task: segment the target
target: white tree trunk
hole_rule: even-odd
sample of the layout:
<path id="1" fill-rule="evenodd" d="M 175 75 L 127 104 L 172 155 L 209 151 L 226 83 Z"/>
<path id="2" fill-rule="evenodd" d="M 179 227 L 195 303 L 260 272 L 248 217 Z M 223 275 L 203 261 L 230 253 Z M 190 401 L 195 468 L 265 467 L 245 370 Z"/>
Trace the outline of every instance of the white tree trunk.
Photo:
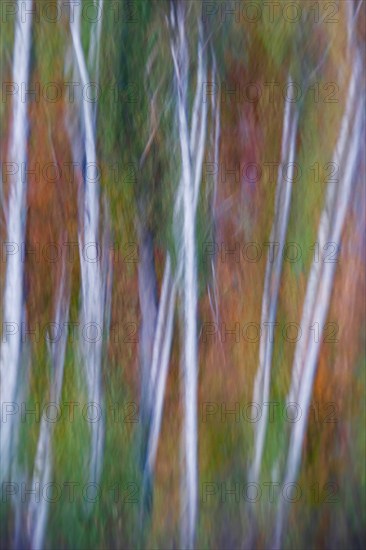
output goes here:
<path id="1" fill-rule="evenodd" d="M 107 305 L 110 301 L 107 294 L 112 289 L 108 283 L 108 275 L 111 271 L 109 261 L 100 262 L 100 251 L 103 256 L 107 254 L 106 245 L 107 239 L 102 240 L 104 245 L 101 252 L 99 245 L 99 204 L 100 184 L 98 175 L 89 182 L 85 172 L 84 177 L 83 202 L 80 206 L 80 221 L 79 236 L 81 271 L 82 293 L 81 327 L 94 326 L 99 335 L 104 330 Z M 89 342 L 81 336 L 80 349 L 85 372 L 89 401 L 96 403 L 102 410 L 104 402 L 102 380 L 102 362 L 103 338 L 88 338 Z M 88 167 L 97 166 L 97 161 L 95 137 L 95 114 L 91 103 L 83 96 L 81 117 L 84 125 L 85 134 L 84 139 L 83 156 Z M 104 414 L 98 421 L 90 424 L 91 436 L 91 454 L 89 462 L 89 482 L 98 482 L 101 473 L 104 441 Z M 75 3 L 74 16 L 70 24 L 72 39 L 77 66 L 84 89 L 90 82 L 81 40 L 80 31 L 81 3 Z M 94 255 L 97 248 L 99 255 L 99 260 L 95 262 L 89 260 L 81 252 L 86 245 L 92 245 Z"/>
<path id="2" fill-rule="evenodd" d="M 58 340 L 52 341 L 52 335 L 50 335 L 51 384 L 49 402 L 58 406 L 62 390 L 65 357 L 67 338 L 67 330 L 65 329 L 68 318 L 69 304 L 69 287 L 65 281 L 66 275 L 65 263 L 62 270 L 60 287 L 57 298 L 55 318 L 54 323 L 58 330 L 62 327 L 61 335 Z M 36 483 L 42 489 L 52 481 L 52 437 L 54 424 L 49 422 L 43 415 L 41 422 L 40 430 L 35 460 L 32 483 L 32 487 L 36 487 Z M 44 497 L 38 502 L 34 499 L 30 499 L 27 514 L 27 528 L 30 548 L 33 550 L 39 550 L 43 548 L 47 522 L 49 503 Z"/>
<path id="3" fill-rule="evenodd" d="M 6 218 L 7 241 L 19 249 L 16 253 L 8 255 L 6 267 L 3 312 L 3 321 L 4 333 L 1 346 L 0 357 L 0 400 L 1 410 L 5 410 L 5 403 L 9 403 L 16 408 L 16 400 L 21 358 L 21 327 L 25 314 L 23 304 L 24 298 L 23 289 L 24 264 L 20 251 L 25 239 L 27 181 L 22 175 L 27 165 L 27 147 L 28 125 L 27 102 L 23 101 L 19 92 L 13 96 L 12 115 L 12 125 L 9 145 L 8 162 L 12 162 L 17 169 L 16 174 L 10 178 L 10 195 Z M 29 84 L 30 59 L 31 55 L 32 0 L 17 1 L 17 17 L 16 21 L 12 78 L 19 91 L 24 84 L 27 88 Z M 16 451 L 14 444 L 16 440 L 14 416 L 9 416 L 5 422 L 1 421 L 0 444 L 1 463 L 0 468 L 0 482 L 6 480 Z M 28 14 L 24 16 L 23 4 L 27 9 Z"/>
<path id="4" fill-rule="evenodd" d="M 341 125 L 339 137 L 335 150 L 334 161 L 340 169 L 339 185 L 329 182 L 324 208 L 319 221 L 318 240 L 321 251 L 325 242 L 333 242 L 339 246 L 356 170 L 365 121 L 364 114 L 365 105 L 362 84 L 362 65 L 360 55 L 356 52 L 354 60 L 345 113 Z M 303 443 L 308 423 L 309 409 L 321 343 L 307 337 L 306 348 L 300 340 L 296 351 L 289 400 L 296 400 L 303 415 L 292 427 L 286 464 L 286 469 L 283 484 L 296 482 L 300 466 Z M 336 267 L 336 263 L 326 263 L 322 257 L 319 263 L 313 262 L 310 273 L 303 311 L 303 328 L 307 329 L 316 322 L 323 328 L 328 313 Z M 283 528 L 287 518 L 288 506 L 281 500 L 278 510 L 274 538 L 274 547 L 279 548 L 281 544 Z"/>
<path id="5" fill-rule="evenodd" d="M 270 385 L 273 345 L 273 338 L 271 332 L 276 316 L 282 269 L 283 261 L 282 251 L 285 244 L 290 209 L 293 179 L 293 169 L 296 150 L 296 144 L 298 120 L 298 113 L 291 107 L 291 103 L 287 101 L 284 111 L 283 134 L 281 156 L 278 175 L 275 204 L 274 220 L 271 232 L 270 242 L 279 246 L 277 254 L 272 260 L 270 252 L 267 261 L 262 306 L 261 326 L 267 326 L 268 334 L 263 335 L 260 341 L 259 360 L 259 367 L 255 380 L 253 401 L 259 405 L 263 410 L 261 417 L 255 428 L 255 439 L 254 458 L 249 477 L 252 482 L 257 482 L 259 476 L 267 427 L 268 415 L 268 409 L 262 405 L 268 403 L 270 394 Z M 291 166 L 290 173 L 286 175 L 286 182 L 282 171 L 286 165 Z"/>
<path id="6" fill-rule="evenodd" d="M 139 258 L 138 273 L 139 297 L 141 316 L 139 345 L 141 380 L 141 414 L 143 429 L 148 429 L 148 425 L 150 421 L 153 395 L 152 386 L 152 370 L 151 359 L 153 355 L 154 344 L 154 340 L 157 329 L 157 286 L 154 256 L 153 238 L 151 233 L 144 227 L 142 221 L 142 226 L 139 230 L 140 234 L 139 239 Z"/>
<path id="7" fill-rule="evenodd" d="M 185 16 L 185 9 L 183 3 L 179 3 L 171 10 L 171 26 L 176 39 L 171 41 L 171 47 L 176 79 L 178 127 L 182 166 L 182 175 L 178 189 L 177 208 L 182 224 L 182 234 L 178 244 L 180 256 L 178 262 L 181 266 L 183 276 L 182 285 L 182 346 L 183 350 L 182 367 L 184 416 L 183 438 L 182 442 L 184 471 L 181 482 L 182 500 L 182 514 L 181 535 L 182 545 L 187 548 L 192 548 L 194 544 L 198 505 L 197 416 L 197 389 L 198 381 L 197 306 L 198 302 L 196 244 L 195 227 L 206 135 L 207 121 L 207 103 L 201 101 L 202 85 L 207 74 L 206 59 L 203 43 L 202 28 L 199 23 L 198 52 L 198 70 L 196 90 L 191 119 L 191 133 L 189 129 L 188 99 L 187 95 L 189 71 L 189 57 Z"/>

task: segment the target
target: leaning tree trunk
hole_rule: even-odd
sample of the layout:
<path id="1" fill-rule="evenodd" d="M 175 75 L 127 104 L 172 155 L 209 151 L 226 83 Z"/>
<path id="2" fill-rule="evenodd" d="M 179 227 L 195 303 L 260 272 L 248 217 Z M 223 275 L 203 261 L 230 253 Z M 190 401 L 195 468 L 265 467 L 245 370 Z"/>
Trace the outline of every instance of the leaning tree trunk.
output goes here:
<path id="1" fill-rule="evenodd" d="M 50 344 L 51 377 L 50 398 L 49 402 L 56 405 L 58 407 L 62 391 L 64 367 L 67 338 L 67 331 L 65 328 L 68 320 L 69 302 L 70 297 L 69 290 L 69 286 L 66 280 L 66 267 L 63 263 L 60 285 L 57 297 L 55 318 L 54 323 L 57 331 L 62 327 L 61 332 L 61 336 L 55 339 L 54 335 L 49 335 Z M 53 428 L 54 424 L 49 422 L 43 415 L 41 423 L 36 453 L 32 483 L 32 487 L 39 486 L 42 488 L 47 486 L 52 480 L 52 442 Z M 38 502 L 34 499 L 30 500 L 27 513 L 27 528 L 30 548 L 36 550 L 43 548 L 48 516 L 49 503 L 47 499 L 43 498 Z"/>
<path id="2" fill-rule="evenodd" d="M 340 170 L 339 182 L 329 182 L 323 211 L 320 220 L 318 234 L 319 249 L 323 251 L 325 243 L 330 242 L 339 245 L 349 202 L 360 150 L 362 135 L 365 125 L 364 111 L 365 107 L 361 56 L 357 50 L 354 55 L 351 78 L 344 116 L 341 125 L 340 132 L 334 155 L 334 161 Z M 296 349 L 290 390 L 288 401 L 296 401 L 302 412 L 300 420 L 293 424 L 290 439 L 283 485 L 296 482 L 300 467 L 302 449 L 308 423 L 309 409 L 317 367 L 321 343 L 309 338 L 300 340 Z M 325 263 L 323 257 L 320 262 L 313 261 L 311 268 L 303 309 L 302 326 L 307 329 L 316 322 L 322 327 L 326 320 L 329 309 L 336 267 L 336 263 Z M 279 548 L 282 540 L 283 528 L 287 518 L 288 505 L 282 500 L 278 509 L 274 537 L 274 547 Z"/>
<path id="3" fill-rule="evenodd" d="M 275 324 L 280 285 L 283 261 L 282 251 L 285 244 L 290 209 L 293 180 L 293 170 L 296 148 L 296 143 L 298 120 L 298 114 L 288 101 L 285 106 L 284 114 L 281 159 L 279 168 L 275 204 L 274 222 L 271 232 L 270 243 L 274 242 L 280 246 L 278 252 L 273 261 L 269 253 L 267 262 L 263 295 L 261 325 L 268 327 L 268 334 L 260 340 L 259 367 L 255 380 L 253 401 L 263 407 L 263 412 L 259 421 L 255 428 L 255 438 L 254 457 L 249 477 L 252 482 L 257 482 L 260 472 L 268 418 L 268 410 L 262 406 L 269 401 L 272 356 L 273 350 L 273 339 L 271 333 L 271 327 Z M 291 166 L 291 173 L 284 178 L 283 170 L 286 165 Z"/>
<path id="4" fill-rule="evenodd" d="M 153 354 L 154 340 L 157 327 L 157 285 L 154 255 L 154 246 L 152 233 L 146 227 L 142 221 L 139 228 L 139 256 L 138 273 L 139 297 L 141 316 L 139 340 L 140 370 L 141 375 L 140 390 L 141 429 L 142 465 L 144 466 L 146 459 L 146 450 L 152 407 L 153 393 L 152 388 L 153 384 L 152 379 L 151 359 Z"/>

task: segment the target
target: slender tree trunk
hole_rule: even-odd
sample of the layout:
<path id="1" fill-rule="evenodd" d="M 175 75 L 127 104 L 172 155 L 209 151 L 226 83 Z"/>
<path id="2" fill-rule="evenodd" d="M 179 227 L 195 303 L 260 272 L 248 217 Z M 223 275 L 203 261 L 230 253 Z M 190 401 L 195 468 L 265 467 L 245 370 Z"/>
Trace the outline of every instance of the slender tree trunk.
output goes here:
<path id="1" fill-rule="evenodd" d="M 157 284 L 154 257 L 153 237 L 150 231 L 144 226 L 142 221 L 139 231 L 139 261 L 138 270 L 139 296 L 141 316 L 139 343 L 141 382 L 141 396 L 140 400 L 141 404 L 142 442 L 142 461 L 144 465 L 146 458 L 146 448 L 149 426 L 151 420 L 152 402 L 154 395 L 152 387 L 152 376 L 151 367 L 157 319 Z"/>
<path id="2" fill-rule="evenodd" d="M 143 490 L 143 505 L 146 509 L 150 501 L 152 489 L 152 482 L 155 465 L 162 418 L 164 396 L 169 365 L 173 335 L 174 309 L 176 298 L 176 280 L 172 281 L 171 272 L 171 263 L 169 255 L 167 257 L 161 293 L 158 316 L 155 335 L 151 368 L 150 388 L 151 394 L 151 416 L 147 433 L 147 442 L 146 455 L 144 467 Z"/>
<path id="3" fill-rule="evenodd" d="M 198 444 L 197 423 L 197 391 L 198 379 L 197 310 L 198 298 L 195 224 L 205 145 L 207 121 L 207 103 L 198 100 L 206 74 L 206 56 L 203 45 L 202 28 L 199 24 L 197 86 L 191 119 L 191 133 L 188 126 L 188 100 L 187 96 L 189 71 L 189 54 L 186 38 L 185 5 L 180 2 L 172 8 L 171 15 L 172 31 L 176 37 L 171 46 L 176 78 L 178 127 L 182 166 L 182 176 L 178 190 L 177 209 L 181 213 L 182 227 L 182 235 L 179 239 L 180 257 L 182 272 L 182 365 L 184 421 L 182 446 L 184 471 L 181 482 L 182 500 L 182 515 L 181 534 L 182 546 L 191 549 L 194 545 L 198 506 L 198 472 L 197 449 Z"/>
<path id="4" fill-rule="evenodd" d="M 365 111 L 364 92 L 362 88 L 362 67 L 360 55 L 356 52 L 354 60 L 345 114 L 341 126 L 340 133 L 335 152 L 334 161 L 341 171 L 338 186 L 330 181 L 326 197 L 324 209 L 321 216 L 318 234 L 318 240 L 321 251 L 326 242 L 340 243 L 343 228 L 358 160 L 362 135 L 365 125 L 364 109 Z M 305 351 L 300 339 L 298 346 L 300 351 L 296 351 L 289 399 L 296 401 L 302 412 L 301 419 L 292 426 L 283 485 L 296 482 L 301 462 L 301 453 L 306 432 L 311 398 L 321 344 L 307 338 Z M 313 262 L 310 272 L 303 312 L 303 327 L 307 329 L 316 322 L 322 327 L 327 319 L 336 267 L 336 263 L 325 263 L 323 257 L 319 263 Z M 281 500 L 278 510 L 274 536 L 274 548 L 280 548 L 284 525 L 287 519 L 288 505 Z"/>
<path id="5" fill-rule="evenodd" d="M 8 160 L 16 165 L 18 169 L 15 175 L 11 177 L 10 186 L 10 195 L 6 217 L 7 241 L 17 247 L 17 251 L 8 253 L 6 267 L 3 312 L 3 325 L 5 332 L 1 345 L 0 358 L 0 402 L 2 411 L 6 409 L 11 412 L 6 421 L 1 423 L 0 440 L 0 452 L 1 456 L 0 477 L 1 482 L 8 478 L 11 465 L 16 453 L 15 442 L 17 440 L 15 432 L 14 413 L 17 406 L 17 393 L 22 350 L 21 339 L 21 327 L 25 317 L 23 288 L 24 266 L 20 252 L 21 247 L 25 239 L 27 182 L 23 175 L 23 170 L 27 163 L 28 118 L 27 109 L 27 102 L 23 101 L 20 92 L 13 96 L 12 115 L 12 122 Z M 19 90 L 24 86 L 28 87 L 29 80 L 31 49 L 32 8 L 33 2 L 29 0 L 22 2 L 18 0 L 15 34 L 13 65 L 13 81 Z M 24 16 L 22 5 L 26 6 L 28 14 Z"/>
<path id="6" fill-rule="evenodd" d="M 100 187 L 98 175 L 89 181 L 87 171 L 85 171 L 82 197 L 79 235 L 81 270 L 82 296 L 81 328 L 92 327 L 99 333 L 97 338 L 82 337 L 80 344 L 89 400 L 102 408 L 104 402 L 102 378 L 102 361 L 103 339 L 100 335 L 105 326 L 105 317 L 109 299 L 107 293 L 112 291 L 108 276 L 111 272 L 109 261 L 102 263 L 99 257 L 107 254 L 106 245 L 107 238 L 103 240 L 104 250 L 100 251 L 99 231 L 100 213 L 99 201 Z M 85 131 L 83 153 L 87 168 L 97 166 L 95 131 L 95 112 L 90 102 L 83 96 L 82 101 L 82 119 Z M 104 415 L 98 421 L 90 424 L 91 434 L 91 451 L 89 463 L 89 482 L 98 482 L 101 473 L 104 442 Z M 70 22 L 70 26 L 76 62 L 82 84 L 84 89 L 90 82 L 85 57 L 82 46 L 80 32 L 81 4 L 77 3 L 74 10 L 74 17 Z M 96 262 L 81 252 L 90 248 L 99 256 Z M 108 234 L 108 221 L 105 219 L 106 230 Z"/>
<path id="7" fill-rule="evenodd" d="M 275 206 L 274 220 L 271 232 L 270 242 L 278 243 L 279 249 L 274 259 L 269 255 L 267 261 L 262 306 L 261 326 L 267 326 L 268 334 L 260 340 L 260 358 L 258 372 L 255 380 L 253 401 L 263 407 L 263 413 L 258 423 L 255 427 L 255 447 L 254 458 L 250 474 L 251 482 L 257 482 L 260 472 L 269 411 L 262 404 L 269 402 L 271 370 L 273 347 L 273 339 L 270 328 L 274 326 L 276 318 L 278 299 L 280 287 L 283 259 L 282 251 L 285 244 L 290 209 L 293 179 L 293 169 L 296 150 L 296 142 L 298 122 L 298 113 L 291 108 L 292 103 L 286 102 L 284 114 L 281 160 L 279 167 Z M 286 164 L 292 168 L 285 181 L 283 171 Z"/>
<path id="8" fill-rule="evenodd" d="M 69 291 L 68 286 L 65 280 L 66 276 L 65 264 L 64 263 L 61 278 L 60 286 L 57 298 L 55 318 L 54 322 L 58 332 L 61 326 L 61 335 L 57 340 L 53 340 L 54 336 L 50 335 L 51 342 L 50 347 L 51 373 L 50 403 L 55 403 L 57 407 L 60 400 L 62 389 L 67 336 L 66 323 L 67 325 L 69 306 Z M 50 423 L 43 415 L 41 422 L 34 467 L 32 483 L 32 487 L 38 486 L 42 488 L 47 486 L 52 480 L 52 437 L 54 424 Z M 38 502 L 34 499 L 30 499 L 27 515 L 27 528 L 30 548 L 36 550 L 43 548 L 46 530 L 49 504 L 47 499 L 43 498 Z"/>

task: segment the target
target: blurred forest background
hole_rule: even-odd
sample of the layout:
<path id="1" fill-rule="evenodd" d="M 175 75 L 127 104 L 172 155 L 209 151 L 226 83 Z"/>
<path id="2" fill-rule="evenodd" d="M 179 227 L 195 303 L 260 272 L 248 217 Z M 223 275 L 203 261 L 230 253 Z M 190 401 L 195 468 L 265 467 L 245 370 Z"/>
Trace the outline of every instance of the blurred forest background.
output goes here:
<path id="1" fill-rule="evenodd" d="M 361 0 L 324 1 L 78 0 L 3 0 L 1 7 L 1 258 L 1 540 L 1 548 L 362 548 L 365 532 L 365 80 L 364 76 L 365 6 Z"/>

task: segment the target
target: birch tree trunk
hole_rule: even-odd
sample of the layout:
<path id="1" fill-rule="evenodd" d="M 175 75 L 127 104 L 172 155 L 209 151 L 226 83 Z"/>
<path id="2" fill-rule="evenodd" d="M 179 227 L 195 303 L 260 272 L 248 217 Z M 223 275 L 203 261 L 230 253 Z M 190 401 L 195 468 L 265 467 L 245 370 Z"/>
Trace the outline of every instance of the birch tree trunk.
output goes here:
<path id="1" fill-rule="evenodd" d="M 260 339 L 259 366 L 255 381 L 253 401 L 264 410 L 258 423 L 255 427 L 255 452 L 250 474 L 251 482 L 257 482 L 259 476 L 262 458 L 268 418 L 268 409 L 262 405 L 269 402 L 271 369 L 273 346 L 271 327 L 275 324 L 283 261 L 282 249 L 284 248 L 290 210 L 293 179 L 293 169 L 296 150 L 296 143 L 298 120 L 298 113 L 292 108 L 292 104 L 287 100 L 284 111 L 283 131 L 281 155 L 281 160 L 279 168 L 275 204 L 274 220 L 270 238 L 270 242 L 279 246 L 277 255 L 272 260 L 270 252 L 267 261 L 262 306 L 261 326 L 268 327 L 267 334 Z M 285 178 L 283 172 L 285 165 L 292 167 Z M 293 81 L 289 77 L 289 84 Z"/>
<path id="2" fill-rule="evenodd" d="M 51 378 L 50 397 L 49 402 L 59 406 L 62 389 L 67 337 L 66 323 L 67 325 L 70 298 L 69 287 L 66 281 L 65 263 L 62 270 L 60 285 L 57 298 L 54 323 L 58 332 L 61 327 L 61 335 L 56 341 L 54 335 L 49 335 L 50 342 Z M 42 416 L 34 467 L 32 483 L 32 487 L 40 486 L 42 491 L 52 480 L 52 445 L 53 425 L 46 417 Z M 27 513 L 27 527 L 30 549 L 35 550 L 43 549 L 47 523 L 49 503 L 48 499 L 42 498 L 38 503 L 35 498 L 30 500 Z"/>
<path id="3" fill-rule="evenodd" d="M 184 548 L 192 548 L 194 545 L 198 506 L 197 417 L 198 351 L 197 316 L 198 294 L 197 281 L 197 259 L 195 226 L 206 134 L 207 122 L 207 104 L 200 99 L 203 82 L 207 73 L 206 58 L 203 42 L 203 29 L 199 22 L 197 87 L 191 117 L 191 133 L 189 129 L 189 113 L 187 92 L 189 80 L 189 53 L 186 38 L 186 10 L 183 3 L 179 2 L 171 10 L 171 27 L 176 39 L 171 41 L 171 48 L 176 79 L 178 128 L 182 171 L 177 200 L 178 213 L 181 209 L 182 234 L 179 238 L 179 260 L 182 270 L 182 365 L 184 420 L 182 448 L 183 475 L 181 480 L 182 506 L 181 541 Z"/>
<path id="4" fill-rule="evenodd" d="M 80 251 L 82 294 L 81 326 L 84 330 L 88 327 L 96 331 L 97 337 L 81 337 L 80 346 L 81 356 L 84 368 L 89 400 L 102 409 L 104 403 L 102 377 L 102 363 L 103 337 L 107 305 L 110 301 L 108 295 L 111 291 L 111 286 L 108 282 L 108 274 L 112 273 L 106 247 L 108 244 L 106 236 L 109 232 L 107 219 L 105 222 L 105 236 L 101 251 L 99 236 L 100 210 L 99 203 L 100 185 L 96 151 L 95 126 L 95 112 L 91 104 L 84 95 L 81 101 L 82 110 L 81 115 L 85 132 L 82 153 L 88 169 L 95 167 L 97 172 L 93 178 L 89 180 L 87 170 L 84 173 L 84 184 L 80 209 L 79 243 Z M 97 483 L 101 475 L 104 441 L 104 415 L 102 414 L 96 423 L 90 423 L 91 441 L 91 453 L 89 463 L 89 482 Z M 70 26 L 76 62 L 84 90 L 90 82 L 80 35 L 81 3 L 76 3 L 74 11 L 74 17 L 70 22 Z M 89 247 L 93 248 L 92 258 L 88 258 L 85 252 Z M 100 258 L 106 258 L 103 263 Z"/>
<path id="5" fill-rule="evenodd" d="M 365 114 L 364 87 L 362 79 L 362 63 L 360 54 L 355 45 L 352 62 L 352 71 L 344 116 L 341 123 L 339 136 L 334 155 L 334 161 L 340 169 L 340 177 L 338 182 L 329 182 L 324 205 L 319 224 L 318 235 L 319 248 L 323 253 L 325 242 L 335 243 L 339 247 L 361 148 L 362 136 L 365 126 Z M 292 426 L 283 485 L 295 482 L 299 473 L 302 449 L 308 423 L 309 409 L 317 367 L 321 343 L 309 338 L 300 340 L 296 349 L 288 402 L 295 400 L 302 412 L 301 419 Z M 303 309 L 302 326 L 307 330 L 316 322 L 323 328 L 328 314 L 336 267 L 336 263 L 325 262 L 323 256 L 318 263 L 314 260 L 311 267 Z M 287 519 L 288 504 L 281 500 L 278 509 L 274 537 L 274 548 L 280 548 L 284 525 Z"/>
<path id="6" fill-rule="evenodd" d="M 24 270 L 24 264 L 20 251 L 25 239 L 27 182 L 25 177 L 27 164 L 28 112 L 27 102 L 22 99 L 20 91 L 23 85 L 29 87 L 31 47 L 32 11 L 33 1 L 29 0 L 22 2 L 18 0 L 14 47 L 13 66 L 13 73 L 12 77 L 14 84 L 18 86 L 18 92 L 13 96 L 11 133 L 9 143 L 8 162 L 13 163 L 15 170 L 15 174 L 11 176 L 9 201 L 6 216 L 6 226 L 8 249 L 6 268 L 3 310 L 3 326 L 5 330 L 1 344 L 0 359 L 0 400 L 1 410 L 6 410 L 11 413 L 6 420 L 1 422 L 0 443 L 1 464 L 0 469 L 0 482 L 6 480 L 9 475 L 12 462 L 16 454 L 15 442 L 16 440 L 14 414 L 17 408 L 17 394 L 22 351 L 21 326 L 25 319 L 23 286 Z M 28 13 L 24 15 L 22 6 L 26 7 Z"/>

